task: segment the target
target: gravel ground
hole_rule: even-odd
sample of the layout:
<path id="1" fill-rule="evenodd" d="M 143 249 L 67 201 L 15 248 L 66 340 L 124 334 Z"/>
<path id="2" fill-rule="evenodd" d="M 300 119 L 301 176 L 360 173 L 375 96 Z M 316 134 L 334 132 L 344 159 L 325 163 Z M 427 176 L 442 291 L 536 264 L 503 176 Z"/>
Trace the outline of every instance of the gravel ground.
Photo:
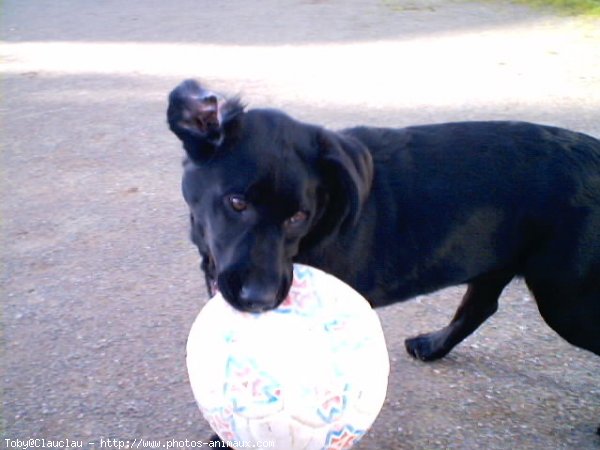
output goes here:
<path id="1" fill-rule="evenodd" d="M 14 439 L 78 439 L 87 448 L 99 448 L 101 439 L 135 440 L 205 439 L 210 432 L 198 413 L 185 376 L 184 347 L 189 327 L 206 298 L 195 251 L 187 238 L 186 208 L 179 193 L 181 149 L 164 124 L 166 93 L 184 77 L 200 77 L 216 89 L 243 95 L 250 105 L 281 107 L 296 117 L 334 127 L 364 124 L 390 126 L 463 119 L 522 119 L 564 126 L 600 137 L 600 21 L 551 15 L 502 2 L 371 0 L 288 0 L 200 2 L 195 0 L 145 1 L 3 0 L 1 21 L 2 123 L 1 184 L 2 325 L 3 445 L 17 448 Z M 384 410 L 358 449 L 591 449 L 600 447 L 600 437 L 593 433 L 600 422 L 600 358 L 566 344 L 543 323 L 524 284 L 514 281 L 504 292 L 499 312 L 444 360 L 428 364 L 412 360 L 403 350 L 404 337 L 442 327 L 452 315 L 464 288 L 454 288 L 381 310 L 392 362 L 391 382 Z"/>

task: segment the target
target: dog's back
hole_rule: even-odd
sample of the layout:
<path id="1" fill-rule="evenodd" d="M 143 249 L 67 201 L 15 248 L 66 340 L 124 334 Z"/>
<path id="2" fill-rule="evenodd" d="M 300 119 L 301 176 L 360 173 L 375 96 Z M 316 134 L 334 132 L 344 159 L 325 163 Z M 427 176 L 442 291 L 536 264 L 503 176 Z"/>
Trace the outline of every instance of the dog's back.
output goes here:
<path id="1" fill-rule="evenodd" d="M 358 139 L 372 151 L 375 167 L 375 174 L 371 197 L 365 210 L 377 215 L 379 225 L 372 243 L 378 258 L 375 268 L 359 263 L 360 278 L 378 287 L 375 294 L 384 305 L 388 299 L 406 298 L 453 284 L 468 283 L 487 274 L 503 273 L 502 281 L 513 276 L 524 276 L 537 301 L 543 317 L 560 334 L 572 343 L 600 354 L 600 141 L 586 135 L 562 129 L 520 122 L 462 122 L 400 129 L 356 128 L 343 131 Z M 360 254 L 351 261 L 360 261 Z"/>

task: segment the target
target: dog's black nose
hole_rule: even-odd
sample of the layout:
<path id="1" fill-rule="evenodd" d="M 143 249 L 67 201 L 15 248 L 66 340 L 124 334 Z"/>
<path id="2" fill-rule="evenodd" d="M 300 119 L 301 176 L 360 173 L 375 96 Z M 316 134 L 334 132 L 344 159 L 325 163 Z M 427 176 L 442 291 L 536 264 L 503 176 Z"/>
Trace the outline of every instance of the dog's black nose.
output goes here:
<path id="1" fill-rule="evenodd" d="M 243 286 L 239 294 L 239 301 L 240 305 L 245 311 L 252 312 L 263 312 L 274 308 L 277 304 L 277 291 L 267 288 L 259 286 Z"/>

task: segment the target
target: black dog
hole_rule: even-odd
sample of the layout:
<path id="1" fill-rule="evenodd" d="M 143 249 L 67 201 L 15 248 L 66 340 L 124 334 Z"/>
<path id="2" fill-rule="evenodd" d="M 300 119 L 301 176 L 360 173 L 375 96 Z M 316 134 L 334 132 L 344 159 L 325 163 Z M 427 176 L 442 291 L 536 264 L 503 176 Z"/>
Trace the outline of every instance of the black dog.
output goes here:
<path id="1" fill-rule="evenodd" d="M 377 307 L 453 285 L 468 284 L 467 293 L 450 324 L 441 330 L 406 340 L 406 347 L 411 356 L 430 361 L 444 356 L 497 310 L 498 295 L 514 276 L 524 277 L 546 322 L 568 342 L 600 355 L 600 140 L 571 131 L 521 122 L 465 122 L 392 129 L 361 127 L 334 132 L 296 121 L 279 111 L 260 109 L 246 111 L 238 99 L 226 100 L 191 81 L 185 81 L 170 94 L 168 113 L 169 128 L 181 139 L 188 156 L 183 177 L 183 194 L 191 212 L 192 238 L 201 255 L 210 293 L 217 287 L 234 307 L 251 312 L 276 308 L 289 292 L 293 261 L 319 267 L 350 284 Z"/>

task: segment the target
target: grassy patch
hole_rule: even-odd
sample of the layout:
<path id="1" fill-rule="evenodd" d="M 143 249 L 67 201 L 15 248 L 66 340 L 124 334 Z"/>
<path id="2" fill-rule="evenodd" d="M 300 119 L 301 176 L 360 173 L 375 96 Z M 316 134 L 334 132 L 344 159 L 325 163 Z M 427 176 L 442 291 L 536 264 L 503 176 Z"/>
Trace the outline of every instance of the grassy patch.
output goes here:
<path id="1" fill-rule="evenodd" d="M 538 7 L 551 7 L 568 14 L 581 15 L 587 15 L 600 16 L 600 0 L 514 0 L 515 3 L 525 4 Z"/>

